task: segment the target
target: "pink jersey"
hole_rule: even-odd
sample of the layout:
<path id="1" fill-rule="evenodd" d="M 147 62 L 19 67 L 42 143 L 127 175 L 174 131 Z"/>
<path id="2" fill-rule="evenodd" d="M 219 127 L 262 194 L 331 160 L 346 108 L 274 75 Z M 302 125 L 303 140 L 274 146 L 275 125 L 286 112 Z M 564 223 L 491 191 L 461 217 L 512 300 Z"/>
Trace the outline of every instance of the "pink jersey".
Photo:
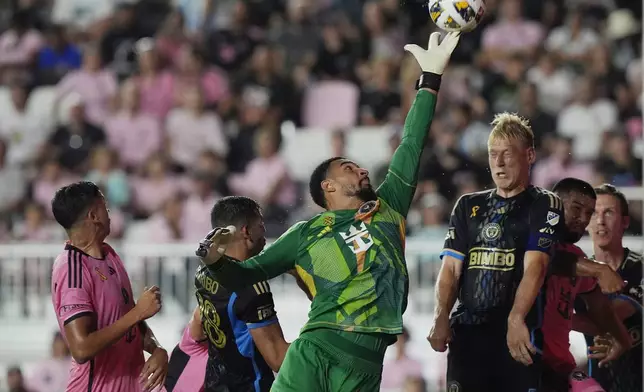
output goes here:
<path id="1" fill-rule="evenodd" d="M 189 327 L 186 327 L 180 342 L 174 350 L 170 358 L 168 374 L 166 381 L 166 390 L 169 392 L 203 392 L 207 361 L 208 359 L 208 346 L 207 341 L 197 342 L 190 336 Z"/>
<path id="2" fill-rule="evenodd" d="M 64 325 L 83 315 L 93 314 L 97 322 L 97 329 L 105 328 L 121 318 L 134 307 L 134 299 L 129 278 L 121 259 L 109 245 L 104 244 L 104 259 L 95 259 L 67 243 L 63 253 L 57 257 L 53 267 L 52 280 L 52 300 L 61 332 L 66 339 Z M 101 352 L 91 360 L 82 364 L 72 361 L 67 392 L 139 392 L 143 389 L 138 379 L 144 362 L 142 337 L 139 328 L 134 327 L 122 338 L 110 347 Z"/>
<path id="3" fill-rule="evenodd" d="M 546 287 L 546 303 L 542 328 L 544 339 L 543 359 L 547 366 L 558 373 L 567 374 L 573 371 L 576 366 L 574 358 L 570 351 L 569 335 L 572 328 L 572 319 L 575 299 L 577 295 L 589 292 L 595 289 L 597 284 L 595 280 L 590 278 L 573 278 L 551 275 L 547 278 Z M 567 253 L 579 256 L 585 256 L 582 250 L 573 244 L 564 243 L 558 245 L 552 262 L 556 264 L 558 256 Z"/>

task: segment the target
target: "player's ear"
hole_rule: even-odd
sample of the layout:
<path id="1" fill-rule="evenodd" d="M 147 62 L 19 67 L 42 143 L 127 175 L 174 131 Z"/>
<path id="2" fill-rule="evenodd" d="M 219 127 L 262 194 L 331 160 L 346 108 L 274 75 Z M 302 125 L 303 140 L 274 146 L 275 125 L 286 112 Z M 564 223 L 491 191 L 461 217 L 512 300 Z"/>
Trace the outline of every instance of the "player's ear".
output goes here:
<path id="1" fill-rule="evenodd" d="M 532 165 L 536 162 L 536 153 L 534 147 L 529 147 L 527 151 L 528 162 L 531 166 Z"/>
<path id="2" fill-rule="evenodd" d="M 334 184 L 332 183 L 334 182 L 329 179 L 328 179 L 321 181 L 321 187 L 323 191 L 328 192 L 334 192 L 335 190 Z"/>

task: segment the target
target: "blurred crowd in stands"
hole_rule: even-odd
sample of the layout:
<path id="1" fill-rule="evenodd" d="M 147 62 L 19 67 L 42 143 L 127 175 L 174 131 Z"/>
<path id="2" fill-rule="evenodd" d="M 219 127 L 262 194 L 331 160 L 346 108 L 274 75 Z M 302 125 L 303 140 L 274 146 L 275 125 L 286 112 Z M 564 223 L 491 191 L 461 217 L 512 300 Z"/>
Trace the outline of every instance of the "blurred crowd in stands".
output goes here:
<path id="1" fill-rule="evenodd" d="M 360 126 L 389 126 L 392 149 L 398 144 L 405 116 L 414 97 L 414 83 L 420 72 L 415 62 L 401 50 L 407 42 L 423 44 L 434 27 L 421 0 L 337 0 L 0 0 L 0 241 L 60 241 L 64 234 L 52 221 L 49 203 L 56 188 L 82 178 L 99 183 L 110 204 L 113 237 L 151 243 L 199 240 L 209 229 L 209 210 L 217 199 L 233 193 L 256 198 L 264 207 L 270 236 L 278 235 L 295 220 L 315 214 L 303 183 L 294 179 L 280 151 L 282 123 L 290 122 L 300 129 L 330 124 L 320 112 L 338 113 L 333 126 L 327 126 L 335 151 L 342 152 L 346 132 Z M 451 207 L 459 195 L 488 187 L 486 142 L 492 116 L 499 111 L 517 112 L 531 121 L 540 158 L 533 170 L 534 184 L 547 187 L 560 178 L 571 175 L 596 183 L 609 182 L 621 187 L 642 185 L 642 3 L 628 0 L 487 0 L 488 12 L 480 27 L 462 38 L 443 80 L 437 113 L 421 169 L 421 180 L 409 229 L 417 236 L 442 237 Z M 641 233 L 641 204 L 633 203 L 632 235 Z M 389 157 L 382 156 L 382 166 L 372 173 L 376 182 L 382 180 Z"/>

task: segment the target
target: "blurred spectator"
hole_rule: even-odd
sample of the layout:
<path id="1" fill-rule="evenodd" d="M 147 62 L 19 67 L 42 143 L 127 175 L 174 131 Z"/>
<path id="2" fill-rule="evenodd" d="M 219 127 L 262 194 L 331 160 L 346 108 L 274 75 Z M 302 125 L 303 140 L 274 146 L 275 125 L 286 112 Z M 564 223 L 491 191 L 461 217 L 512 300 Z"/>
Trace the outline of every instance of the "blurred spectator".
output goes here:
<path id="1" fill-rule="evenodd" d="M 121 80 L 133 74 L 136 65 L 135 54 L 135 44 L 137 40 L 143 37 L 143 33 L 136 21 L 136 12 L 134 4 L 124 3 L 119 3 L 115 13 L 114 13 L 110 28 L 102 38 L 100 44 L 100 55 L 104 65 L 108 66 Z"/>
<path id="2" fill-rule="evenodd" d="M 120 94 L 119 109 L 113 116 L 109 117 L 105 124 L 105 131 L 109 144 L 118 151 L 123 164 L 128 168 L 133 169 L 141 166 L 151 154 L 161 150 L 164 136 L 160 121 L 156 118 L 139 110 L 139 89 L 135 81 L 128 81 L 122 85 Z"/>
<path id="3" fill-rule="evenodd" d="M 518 55 L 525 56 L 531 56 L 536 48 L 541 42 L 544 36 L 543 28 L 537 23 L 522 18 L 522 3 L 518 0 L 499 0 L 500 4 L 496 22 L 490 25 L 484 30 L 482 38 L 482 47 L 486 60 L 497 70 L 505 67 L 504 61 L 510 58 Z"/>
<path id="4" fill-rule="evenodd" d="M 399 132 L 395 131 L 392 131 L 389 137 L 389 150 L 390 154 L 386 161 L 382 162 L 382 163 L 375 171 L 371 178 L 375 181 L 374 186 L 379 186 L 384 180 L 389 171 L 389 165 L 394 152 L 400 144 L 401 140 L 401 136 Z M 342 155 L 336 155 L 339 156 L 344 156 Z"/>
<path id="5" fill-rule="evenodd" d="M 88 121 L 97 126 L 102 126 L 108 115 L 114 98 L 118 90 L 117 81 L 112 72 L 106 69 L 101 69 L 101 58 L 97 48 L 89 46 L 85 48 L 83 55 L 83 65 L 81 69 L 70 72 L 63 78 L 57 86 L 57 95 L 59 105 L 63 98 L 71 94 L 78 96 L 85 106 Z"/>
<path id="6" fill-rule="evenodd" d="M 416 377 L 422 378 L 422 366 L 420 362 L 408 356 L 407 349 L 407 345 L 410 340 L 410 336 L 408 330 L 403 327 L 403 333 L 399 335 L 395 346 L 396 354 L 394 359 L 385 361 L 382 373 L 382 380 L 381 387 L 384 389 L 403 389 L 407 378 Z"/>
<path id="7" fill-rule="evenodd" d="M 43 44 L 43 39 L 40 33 L 36 30 L 32 28 L 28 12 L 20 10 L 15 12 L 12 17 L 9 29 L 0 35 L 0 74 L 1 78 L 5 83 L 11 79 L 24 78 L 30 75 L 26 72 L 34 63 L 37 54 Z"/>
<path id="8" fill-rule="evenodd" d="M 132 178 L 133 198 L 133 208 L 136 216 L 147 217 L 155 212 L 159 211 L 165 202 L 179 194 L 181 189 L 179 181 L 171 173 L 165 158 L 160 154 L 154 154 L 149 158 L 144 166 L 142 176 Z"/>
<path id="9" fill-rule="evenodd" d="M 588 60 L 588 55 L 592 47 L 598 43 L 600 38 L 598 34 L 592 29 L 584 26 L 583 13 L 581 9 L 573 9 L 567 15 L 565 25 L 556 28 L 551 31 L 546 40 L 545 46 L 547 50 L 558 56 L 563 60 L 577 65 L 581 65 Z"/>
<path id="10" fill-rule="evenodd" d="M 216 201 L 223 196 L 215 188 L 220 181 L 223 170 L 223 162 L 216 154 L 210 151 L 204 151 L 199 155 L 196 163 L 190 174 L 192 178 L 189 194 L 184 205 L 184 214 L 182 218 L 182 230 L 184 237 L 187 241 L 197 241 L 203 237 L 203 233 L 207 232 L 211 229 L 210 212 Z"/>
<path id="11" fill-rule="evenodd" d="M 170 72 L 163 70 L 162 65 L 159 60 L 159 52 L 158 48 L 153 40 L 149 38 L 143 38 L 137 42 L 136 49 L 138 64 L 138 74 L 132 79 L 138 88 L 140 95 L 140 109 L 144 114 L 154 116 L 160 120 L 164 118 L 174 105 L 175 101 L 173 82 L 173 77 Z"/>
<path id="12" fill-rule="evenodd" d="M 630 141 L 629 136 L 622 132 L 612 132 L 606 136 L 605 149 L 605 154 L 599 160 L 597 164 L 597 168 L 602 171 L 608 183 L 618 186 L 636 186 L 642 183 L 642 159 L 633 156 L 632 147 Z"/>
<path id="13" fill-rule="evenodd" d="M 10 85 L 11 101 L 11 106 L 3 108 L 4 113 L 0 120 L 0 136 L 9 142 L 7 157 L 6 155 L 7 164 L 21 166 L 25 167 L 32 164 L 35 164 L 44 145 L 50 135 L 52 125 L 46 111 L 40 111 L 36 108 L 28 106 L 28 102 L 30 93 L 27 87 L 19 81 L 15 81 Z"/>
<path id="14" fill-rule="evenodd" d="M 31 375 L 28 379 L 28 386 L 35 392 L 61 392 L 66 389 L 71 365 L 71 357 L 70 352 L 64 339 L 60 332 L 56 332 L 53 338 L 51 348 L 51 357 L 36 364 L 35 369 L 30 373 Z"/>
<path id="15" fill-rule="evenodd" d="M 356 80 L 355 69 L 358 59 L 350 43 L 342 34 L 337 23 L 328 22 L 322 28 L 322 44 L 319 49 L 317 55 L 317 62 L 312 70 L 323 79 L 344 80 Z"/>
<path id="16" fill-rule="evenodd" d="M 80 173 L 87 168 L 87 161 L 91 153 L 92 149 L 104 143 L 106 140 L 105 134 L 102 129 L 90 124 L 85 114 L 85 106 L 79 99 L 71 105 L 69 124 L 58 127 L 49 140 L 48 153 L 53 154 L 57 154 L 61 165 L 68 170 Z"/>
<path id="17" fill-rule="evenodd" d="M 578 159 L 587 160 L 598 156 L 604 133 L 611 130 L 617 124 L 618 116 L 616 105 L 612 102 L 605 98 L 597 96 L 595 80 L 588 78 L 580 78 L 576 84 L 576 90 L 573 103 L 566 107 L 559 113 L 557 127 L 559 133 L 573 139 L 573 154 Z"/>
<path id="18" fill-rule="evenodd" d="M 527 80 L 535 85 L 537 90 L 539 106 L 546 112 L 550 114 L 555 114 L 561 110 L 568 102 L 573 94 L 573 90 L 574 76 L 567 70 L 558 66 L 555 56 L 549 53 L 544 53 L 540 57 L 536 65 L 527 72 Z"/>
<path id="19" fill-rule="evenodd" d="M 164 201 L 162 207 L 148 219 L 137 225 L 133 225 L 127 233 L 125 238 L 129 241 L 144 243 L 169 243 L 182 241 L 184 237 L 182 232 L 183 200 L 179 195 L 174 195 Z"/>
<path id="20" fill-rule="evenodd" d="M 538 95 L 536 86 L 530 82 L 525 82 L 520 85 L 519 92 L 519 97 L 518 114 L 528 120 L 534 134 L 535 147 L 538 152 L 538 156 L 541 158 L 547 155 L 548 145 L 550 138 L 556 133 L 556 119 L 549 114 L 541 110 L 538 100 Z M 479 138 L 481 144 L 486 145 L 487 141 Z M 486 136 L 489 135 L 489 131 Z"/>
<path id="21" fill-rule="evenodd" d="M 36 72 L 38 85 L 56 85 L 69 71 L 79 69 L 82 64 L 82 55 L 79 48 L 68 40 L 66 34 L 65 27 L 61 25 L 56 25 L 49 27 L 46 37 L 46 45 L 39 51 L 37 59 L 37 68 Z"/>
<path id="22" fill-rule="evenodd" d="M 401 101 L 400 94 L 394 90 L 394 86 L 392 78 L 392 66 L 387 60 L 377 60 L 372 63 L 371 70 L 371 76 L 368 82 L 363 87 L 360 99 L 360 121 L 362 125 L 370 126 L 383 125 L 389 123 L 398 123 L 400 115 L 399 110 Z"/>
<path id="23" fill-rule="evenodd" d="M 25 242 L 52 243 L 65 240 L 65 233 L 58 226 L 49 220 L 44 207 L 40 204 L 34 203 L 28 203 L 24 209 L 24 219 L 16 223 L 13 228 L 14 240 Z"/>
<path id="24" fill-rule="evenodd" d="M 178 66 L 177 61 L 180 57 L 181 50 L 184 46 L 189 45 L 190 40 L 185 31 L 185 21 L 184 14 L 179 10 L 175 10 L 167 16 L 156 37 L 156 42 L 158 53 L 155 54 L 160 57 L 162 65 L 167 65 L 173 68 Z M 141 65 L 141 60 L 139 60 L 139 70 Z"/>
<path id="25" fill-rule="evenodd" d="M 557 137 L 554 142 L 552 155 L 537 162 L 533 170 L 532 180 L 534 185 L 548 189 L 551 189 L 558 180 L 568 177 L 578 178 L 582 180 L 591 182 L 593 178 L 593 170 L 591 165 L 587 163 L 579 163 L 574 161 L 572 151 L 573 142 L 570 138 L 562 137 Z"/>
<path id="26" fill-rule="evenodd" d="M 248 6 L 244 1 L 236 0 L 228 0 L 226 1 L 213 3 L 213 7 L 224 8 L 228 8 L 230 17 L 225 24 L 219 24 L 218 29 L 207 38 L 207 46 L 209 49 L 209 56 L 212 62 L 217 66 L 227 71 L 232 72 L 242 68 L 243 64 L 249 59 L 255 46 L 260 40 L 260 35 L 257 30 L 249 26 L 248 19 Z M 226 15 L 226 10 L 222 12 L 217 14 L 221 16 Z"/>
<path id="27" fill-rule="evenodd" d="M 5 220 L 14 212 L 21 202 L 26 192 L 25 172 L 19 167 L 10 165 L 7 161 L 7 145 L 5 141 L 0 138 L 0 183 L 3 186 L 0 186 L 0 221 Z M 5 229 L 4 225 L 0 224 L 0 233 Z"/>
<path id="28" fill-rule="evenodd" d="M 261 45 L 255 48 L 250 64 L 250 69 L 246 72 L 241 73 L 235 82 L 234 90 L 238 98 L 240 121 L 245 124 L 259 124 L 260 122 L 271 123 L 276 125 L 281 123 L 284 111 L 291 112 L 288 106 L 290 102 L 287 98 L 290 92 L 290 85 L 277 72 L 275 52 L 267 46 Z"/>
<path id="29" fill-rule="evenodd" d="M 205 108 L 204 95 L 199 85 L 196 84 L 183 90 L 182 108 L 175 109 L 169 114 L 166 125 L 166 129 L 169 145 L 169 153 L 175 163 L 185 169 L 191 167 L 196 161 L 200 153 L 207 150 L 211 150 L 224 157 L 228 150 L 227 140 L 223 132 L 221 120 L 216 114 Z"/>
<path id="30" fill-rule="evenodd" d="M 482 95 L 488 103 L 490 109 L 493 113 L 506 112 L 516 112 L 518 109 L 519 85 L 524 75 L 525 67 L 525 62 L 521 56 L 513 56 L 506 59 L 504 67 L 502 72 L 498 74 L 489 74 L 481 92 Z"/>
<path id="31" fill-rule="evenodd" d="M 315 63 L 315 58 L 320 37 L 319 31 L 314 19 L 314 13 L 316 5 L 313 0 L 287 0 L 287 8 L 286 19 L 273 39 L 273 41 L 282 52 L 283 63 L 285 74 L 291 74 L 298 67 L 302 67 L 308 72 Z"/>
<path id="32" fill-rule="evenodd" d="M 255 140 L 256 158 L 249 163 L 244 173 L 230 176 L 229 184 L 231 192 L 253 198 L 265 209 L 265 220 L 285 221 L 288 208 L 296 204 L 296 193 L 295 186 L 289 175 L 288 168 L 283 158 L 279 156 L 279 144 L 278 137 L 273 131 L 266 129 L 258 133 Z"/>
<path id="33" fill-rule="evenodd" d="M 76 30 L 83 31 L 101 23 L 105 19 L 110 17 L 115 5 L 120 0 L 103 0 L 99 1 L 91 0 L 57 0 L 53 2 L 51 18 L 53 22 L 59 24 L 68 26 Z"/>
<path id="34" fill-rule="evenodd" d="M 361 41 L 362 45 L 363 59 L 384 60 L 398 60 L 402 55 L 400 48 L 406 44 L 404 37 L 403 25 L 396 23 L 397 20 L 388 18 L 384 15 L 382 2 L 366 2 L 363 8 L 363 19 L 364 28 Z"/>
<path id="35" fill-rule="evenodd" d="M 423 238 L 439 238 L 445 234 L 448 228 L 445 223 L 449 214 L 449 209 L 445 198 L 436 192 L 426 192 L 425 193 L 420 200 L 420 210 L 421 226 L 419 230 L 414 231 L 413 235 Z"/>
<path id="36" fill-rule="evenodd" d="M 8 392 L 36 392 L 29 390 L 25 385 L 25 381 L 22 372 L 20 368 L 16 366 L 12 366 L 7 369 L 7 382 Z"/>
<path id="37" fill-rule="evenodd" d="M 48 216 L 52 217 L 51 208 L 51 201 L 56 191 L 63 186 L 68 185 L 78 180 L 78 178 L 64 171 L 60 164 L 57 160 L 53 159 L 45 162 L 40 171 L 34 180 L 32 186 L 32 199 L 46 209 Z"/>
<path id="38" fill-rule="evenodd" d="M 472 108 L 469 104 L 463 103 L 455 104 L 450 107 L 447 121 L 452 128 L 461 135 L 460 146 L 460 150 L 467 155 L 474 161 L 479 162 L 487 162 L 487 140 L 490 133 L 490 126 L 475 119 Z"/>
<path id="39" fill-rule="evenodd" d="M 105 146 L 101 146 L 94 149 L 91 157 L 90 170 L 85 180 L 93 182 L 101 187 L 109 206 L 112 208 L 122 209 L 128 205 L 130 200 L 130 191 L 126 173 L 118 167 L 118 157 L 117 152 Z"/>
<path id="40" fill-rule="evenodd" d="M 178 100 L 180 104 L 183 98 L 180 95 L 185 88 L 194 86 L 198 86 L 202 89 L 204 102 L 209 106 L 213 106 L 228 98 L 229 92 L 229 88 L 228 81 L 224 74 L 217 69 L 210 66 L 206 63 L 203 53 L 197 48 L 189 46 L 183 46 L 180 51 L 178 72 L 175 74 L 173 87 L 175 96 L 179 94 Z"/>

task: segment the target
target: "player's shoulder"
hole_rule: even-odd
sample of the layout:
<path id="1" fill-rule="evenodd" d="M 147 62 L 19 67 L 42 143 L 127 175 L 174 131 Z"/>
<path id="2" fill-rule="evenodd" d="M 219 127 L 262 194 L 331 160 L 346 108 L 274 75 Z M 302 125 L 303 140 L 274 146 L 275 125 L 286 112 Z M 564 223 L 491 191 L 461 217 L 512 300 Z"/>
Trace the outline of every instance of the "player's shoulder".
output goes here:
<path id="1" fill-rule="evenodd" d="M 563 203 L 558 195 L 551 191 L 547 189 L 535 186 L 530 186 L 527 190 L 528 194 L 530 195 L 533 202 L 547 204 L 549 209 L 555 209 L 559 210 L 563 209 Z"/>
<path id="2" fill-rule="evenodd" d="M 460 196 L 455 203 L 454 208 L 466 208 L 471 205 L 474 206 L 479 206 L 484 205 L 486 200 L 492 197 L 494 189 L 486 189 L 488 190 L 478 191 L 479 192 L 466 193 Z"/>
<path id="3" fill-rule="evenodd" d="M 81 286 L 83 281 L 87 281 L 89 276 L 89 268 L 88 264 L 92 260 L 86 254 L 77 248 L 67 243 L 61 253 L 55 259 L 52 270 L 52 280 L 56 282 L 64 281 L 68 281 L 69 284 L 63 285 L 58 285 L 58 287 L 67 287 L 72 288 Z M 83 275 L 85 275 L 86 279 L 83 279 Z"/>
<path id="4" fill-rule="evenodd" d="M 236 292 L 236 295 L 239 297 L 251 298 L 265 294 L 271 293 L 271 289 L 268 281 L 261 281 L 254 284 Z"/>
<path id="5" fill-rule="evenodd" d="M 557 252 L 564 252 L 573 254 L 582 257 L 586 257 L 585 253 L 580 247 L 573 243 L 567 242 L 558 242 L 555 248 Z"/>
<path id="6" fill-rule="evenodd" d="M 630 264 L 635 264 L 641 267 L 644 261 L 644 257 L 642 253 L 633 251 L 634 250 L 627 249 L 627 255 L 625 261 Z"/>

